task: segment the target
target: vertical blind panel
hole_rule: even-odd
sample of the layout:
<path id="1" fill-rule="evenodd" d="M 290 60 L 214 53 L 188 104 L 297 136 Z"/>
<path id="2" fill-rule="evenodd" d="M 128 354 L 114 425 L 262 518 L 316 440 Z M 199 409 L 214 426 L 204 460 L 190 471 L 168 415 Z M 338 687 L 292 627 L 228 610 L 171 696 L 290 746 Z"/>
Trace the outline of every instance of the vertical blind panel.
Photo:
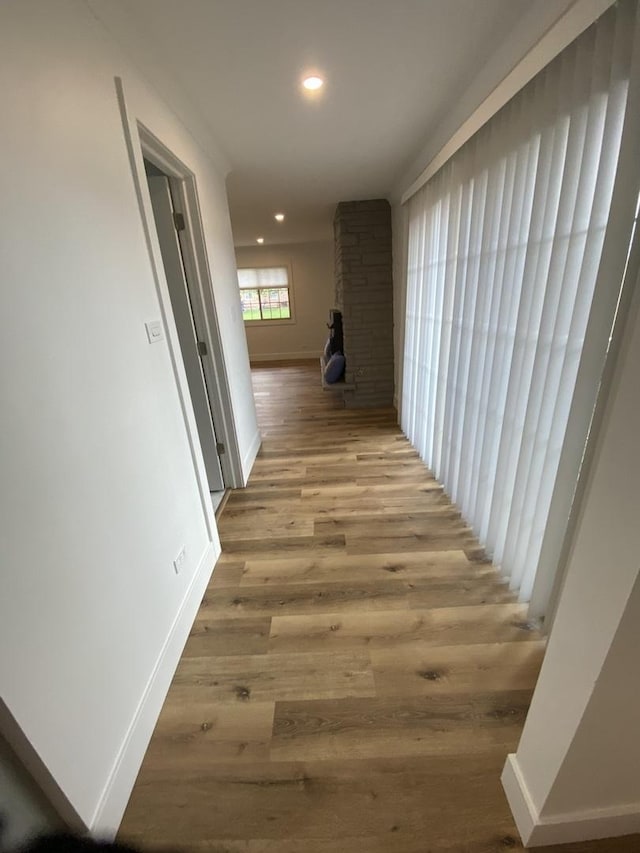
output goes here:
<path id="1" fill-rule="evenodd" d="M 467 519 L 493 559 L 525 601 L 531 594 L 563 444 L 607 223 L 625 113 L 636 4 L 626 0 L 611 9 L 546 68 L 466 144 L 408 203 L 407 291 L 401 422 L 404 431 Z"/>

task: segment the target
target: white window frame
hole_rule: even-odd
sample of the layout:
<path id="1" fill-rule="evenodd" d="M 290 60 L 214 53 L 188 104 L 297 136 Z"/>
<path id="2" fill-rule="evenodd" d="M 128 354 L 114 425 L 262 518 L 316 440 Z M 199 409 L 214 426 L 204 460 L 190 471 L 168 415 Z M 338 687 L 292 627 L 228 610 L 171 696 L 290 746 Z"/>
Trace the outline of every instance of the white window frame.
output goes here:
<path id="1" fill-rule="evenodd" d="M 265 264 L 244 264 L 238 267 L 238 271 L 243 270 L 254 270 L 284 268 L 287 272 L 288 284 L 290 314 L 290 318 L 270 319 L 243 320 L 246 327 L 270 327 L 280 325 L 288 325 L 295 324 L 295 306 L 293 280 L 291 265 L 288 263 L 274 263 Z M 243 288 L 239 286 L 239 292 L 244 289 L 267 289 L 265 288 Z"/>

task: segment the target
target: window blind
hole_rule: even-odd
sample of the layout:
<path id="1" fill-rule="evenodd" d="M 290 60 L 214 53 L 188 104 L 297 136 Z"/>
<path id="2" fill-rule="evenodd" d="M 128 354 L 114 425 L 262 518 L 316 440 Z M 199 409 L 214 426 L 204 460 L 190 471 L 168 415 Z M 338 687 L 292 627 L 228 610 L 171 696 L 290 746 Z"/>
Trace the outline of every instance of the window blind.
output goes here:
<path id="1" fill-rule="evenodd" d="M 289 285 L 288 276 L 288 271 L 286 267 L 266 267 L 262 268 L 238 268 L 238 281 L 240 289 L 256 288 L 279 287 L 285 287 Z"/>
<path id="2" fill-rule="evenodd" d="M 495 116 L 408 202 L 406 306 L 401 417 L 403 430 L 461 510 L 489 554 L 524 600 L 530 599 L 549 511 L 599 265 L 618 161 L 634 41 L 636 2 L 624 0 L 605 14 L 539 74 Z"/>

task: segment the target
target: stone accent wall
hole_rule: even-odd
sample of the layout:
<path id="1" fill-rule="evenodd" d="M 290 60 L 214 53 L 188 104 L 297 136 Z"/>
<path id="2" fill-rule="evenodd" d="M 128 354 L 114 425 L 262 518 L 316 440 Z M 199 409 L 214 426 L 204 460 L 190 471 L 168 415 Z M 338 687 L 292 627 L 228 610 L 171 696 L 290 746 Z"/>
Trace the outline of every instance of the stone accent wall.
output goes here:
<path id="1" fill-rule="evenodd" d="M 387 199 L 365 200 L 338 203 L 334 219 L 335 253 L 335 305 L 343 312 L 344 350 L 347 365 L 345 381 L 355 385 L 355 390 L 344 392 L 345 406 L 350 407 L 380 407 L 392 405 L 394 386 L 393 339 L 392 240 L 391 209 Z"/>

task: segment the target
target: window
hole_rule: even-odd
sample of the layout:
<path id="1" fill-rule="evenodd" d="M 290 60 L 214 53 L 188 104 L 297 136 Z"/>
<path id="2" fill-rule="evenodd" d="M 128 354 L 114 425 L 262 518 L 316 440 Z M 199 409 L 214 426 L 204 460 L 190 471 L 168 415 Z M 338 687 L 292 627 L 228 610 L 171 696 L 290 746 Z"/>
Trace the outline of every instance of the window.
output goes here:
<path id="1" fill-rule="evenodd" d="M 292 321 L 292 304 L 290 289 L 289 273 L 287 267 L 282 267 L 244 268 L 238 269 L 238 276 L 242 309 L 243 321 L 248 322 Z"/>
<path id="2" fill-rule="evenodd" d="M 551 551 L 559 556 L 564 532 L 561 512 L 548 529 L 554 499 L 571 502 L 578 469 L 560 465 L 565 447 L 576 448 L 567 456 L 579 466 L 586 433 L 567 429 L 596 285 L 619 290 L 617 280 L 598 275 L 616 173 L 627 100 L 636 4 L 624 1 L 611 8 L 505 106 L 408 202 L 407 291 L 401 427 L 457 505 L 523 602 L 531 598 L 538 566 L 547 565 Z M 599 371 L 589 370 L 589 384 L 581 385 L 581 396 L 596 399 Z M 604 318 L 604 328 L 610 330 L 613 317 Z M 589 348 L 587 365 L 595 363 Z M 545 539 L 549 528 L 556 540 Z"/>

